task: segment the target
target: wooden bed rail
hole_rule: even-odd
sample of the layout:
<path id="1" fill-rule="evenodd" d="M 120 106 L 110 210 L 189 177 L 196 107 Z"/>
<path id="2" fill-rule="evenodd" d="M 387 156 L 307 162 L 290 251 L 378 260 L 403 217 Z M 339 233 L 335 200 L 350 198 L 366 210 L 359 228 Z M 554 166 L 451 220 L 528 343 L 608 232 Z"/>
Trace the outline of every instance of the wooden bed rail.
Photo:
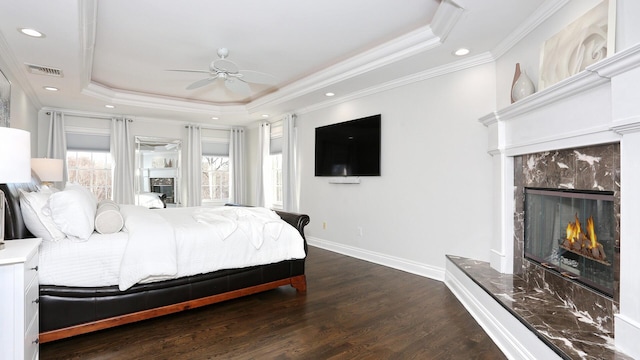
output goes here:
<path id="1" fill-rule="evenodd" d="M 293 277 L 253 286 L 228 292 L 161 307 L 123 315 L 88 323 L 45 332 L 39 334 L 39 342 L 44 343 L 86 333 L 153 318 L 182 311 L 200 307 L 270 290 L 286 285 L 291 285 L 300 293 L 306 293 L 306 279 L 305 274 Z"/>

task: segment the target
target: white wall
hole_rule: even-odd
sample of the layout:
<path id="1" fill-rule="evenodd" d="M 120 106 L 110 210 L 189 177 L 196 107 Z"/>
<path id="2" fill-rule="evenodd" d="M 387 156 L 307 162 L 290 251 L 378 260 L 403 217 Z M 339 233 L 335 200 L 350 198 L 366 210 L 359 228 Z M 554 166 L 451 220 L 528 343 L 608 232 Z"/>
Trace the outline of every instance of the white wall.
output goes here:
<path id="1" fill-rule="evenodd" d="M 495 103 L 495 72 L 492 63 L 463 71 L 415 83 L 305 114 L 298 114 L 298 148 L 301 183 L 300 196 L 300 211 L 309 214 L 311 222 L 306 231 L 312 241 L 357 256 L 392 263 L 407 262 L 414 265 L 444 270 L 446 254 L 454 254 L 482 260 L 488 260 L 490 246 L 492 213 L 490 204 L 491 170 L 491 158 L 487 153 L 487 129 L 477 121 L 478 117 L 492 110 Z M 357 118 L 378 113 L 382 114 L 381 177 L 362 177 L 360 184 L 330 184 L 326 178 L 314 177 L 314 139 L 316 127 Z M 363 236 L 358 236 L 358 227 L 362 228 Z"/>
<path id="2" fill-rule="evenodd" d="M 16 128 L 28 131 L 31 133 L 31 154 L 37 154 L 37 143 L 38 129 L 37 125 L 38 111 L 23 89 L 10 72 L 8 67 L 2 58 L 0 56 L 0 69 L 6 77 L 11 83 L 10 123 L 10 128 Z"/>

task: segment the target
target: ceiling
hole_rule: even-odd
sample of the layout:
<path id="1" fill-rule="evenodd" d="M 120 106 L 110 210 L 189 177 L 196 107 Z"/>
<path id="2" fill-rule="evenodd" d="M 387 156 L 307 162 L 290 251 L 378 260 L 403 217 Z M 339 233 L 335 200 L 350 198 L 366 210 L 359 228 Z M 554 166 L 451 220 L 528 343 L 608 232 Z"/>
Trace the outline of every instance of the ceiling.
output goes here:
<path id="1" fill-rule="evenodd" d="M 302 111 L 403 82 L 422 73 L 467 66 L 495 56 L 496 50 L 534 13 L 551 0 L 519 0 L 515 6 L 513 0 L 325 0 L 312 2 L 308 0 L 187 0 L 78 0 L 74 1 L 0 0 L 0 57 L 37 107 L 69 109 L 87 113 L 116 114 L 208 123 L 243 125 L 261 118 L 265 114 L 276 116 L 293 111 Z M 208 70 L 210 62 L 218 58 L 217 50 L 223 47 L 229 50 L 228 58 L 242 70 L 251 70 L 272 75 L 277 81 L 272 85 L 250 85 L 250 94 L 242 95 L 229 90 L 221 79 L 208 81 L 205 86 L 190 90 L 186 87 L 198 80 L 209 77 L 206 73 L 167 71 L 171 69 Z M 26 63 L 60 71 L 62 76 L 43 75 L 41 71 L 33 73 Z M 41 38 L 31 38 L 20 33 L 17 28 L 34 28 L 46 35 Z M 460 47 L 468 47 L 472 52 L 465 57 L 456 57 L 451 52 Z M 60 91 L 45 91 L 44 86 L 56 86 Z M 336 93 L 335 97 L 325 97 L 326 92 Z"/>

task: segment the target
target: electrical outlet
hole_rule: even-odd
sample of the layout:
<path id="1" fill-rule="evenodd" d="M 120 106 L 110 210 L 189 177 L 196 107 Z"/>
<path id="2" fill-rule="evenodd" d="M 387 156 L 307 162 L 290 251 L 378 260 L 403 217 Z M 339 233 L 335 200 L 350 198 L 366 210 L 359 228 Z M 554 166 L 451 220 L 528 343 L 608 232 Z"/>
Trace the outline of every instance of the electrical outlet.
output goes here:
<path id="1" fill-rule="evenodd" d="M 327 226 L 326 222 L 323 222 L 322 225 L 323 230 L 326 230 Z"/>

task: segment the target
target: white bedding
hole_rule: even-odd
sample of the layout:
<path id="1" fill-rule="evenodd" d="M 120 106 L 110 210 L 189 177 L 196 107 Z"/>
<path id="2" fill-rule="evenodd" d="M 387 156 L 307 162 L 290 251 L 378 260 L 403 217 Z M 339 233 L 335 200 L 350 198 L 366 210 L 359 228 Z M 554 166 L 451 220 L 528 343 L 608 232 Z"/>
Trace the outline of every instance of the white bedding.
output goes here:
<path id="1" fill-rule="evenodd" d="M 103 286 L 118 285 L 123 291 L 138 282 L 149 282 L 192 275 L 225 269 L 246 267 L 305 257 L 303 240 L 298 231 L 282 220 L 271 210 L 260 208 L 227 207 L 213 208 L 172 208 L 152 210 L 137 206 L 121 205 L 121 211 L 125 220 L 125 227 L 122 232 L 106 235 L 95 233 L 84 243 L 65 239 L 56 242 L 44 241 L 40 253 L 40 283 L 47 285 L 80 286 Z"/>

